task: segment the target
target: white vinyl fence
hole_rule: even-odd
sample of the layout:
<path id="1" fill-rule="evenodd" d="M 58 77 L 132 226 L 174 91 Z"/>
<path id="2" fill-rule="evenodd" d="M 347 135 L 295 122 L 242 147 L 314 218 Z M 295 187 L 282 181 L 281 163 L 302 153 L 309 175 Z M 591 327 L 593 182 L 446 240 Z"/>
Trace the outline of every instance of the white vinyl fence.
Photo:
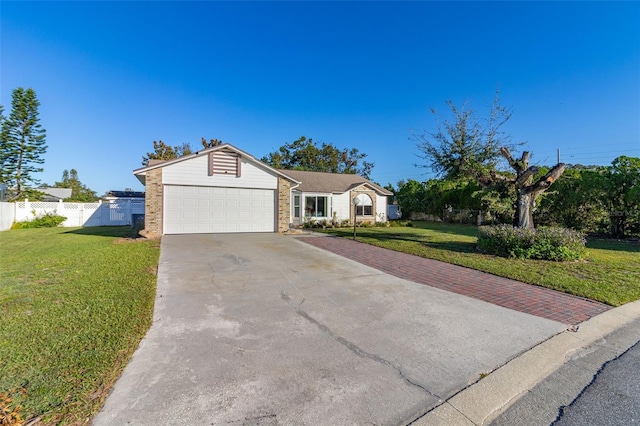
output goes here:
<path id="1" fill-rule="evenodd" d="M 15 207 L 13 203 L 5 202 L 0 202 L 0 231 L 2 231 L 10 229 L 14 221 L 15 215 Z"/>
<path id="2" fill-rule="evenodd" d="M 112 203 L 104 203 L 100 201 L 93 203 L 42 202 L 38 201 L 32 202 L 25 200 L 26 201 L 12 203 L 15 207 L 15 222 L 30 220 L 48 213 L 56 214 L 67 218 L 61 226 L 68 227 L 78 227 L 131 225 L 133 220 L 133 215 L 141 215 L 145 213 L 144 201 L 135 201 L 125 200 Z"/>

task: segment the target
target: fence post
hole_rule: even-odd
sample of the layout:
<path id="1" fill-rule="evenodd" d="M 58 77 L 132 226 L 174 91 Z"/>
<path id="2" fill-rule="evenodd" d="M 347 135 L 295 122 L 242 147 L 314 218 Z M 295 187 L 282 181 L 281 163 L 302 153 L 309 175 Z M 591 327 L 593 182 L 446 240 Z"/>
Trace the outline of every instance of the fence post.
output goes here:
<path id="1" fill-rule="evenodd" d="M 65 216 L 64 207 L 62 199 L 59 199 L 58 204 L 58 206 L 54 209 L 55 213 L 56 214 L 60 216 Z M 64 226 L 64 223 L 61 225 Z"/>

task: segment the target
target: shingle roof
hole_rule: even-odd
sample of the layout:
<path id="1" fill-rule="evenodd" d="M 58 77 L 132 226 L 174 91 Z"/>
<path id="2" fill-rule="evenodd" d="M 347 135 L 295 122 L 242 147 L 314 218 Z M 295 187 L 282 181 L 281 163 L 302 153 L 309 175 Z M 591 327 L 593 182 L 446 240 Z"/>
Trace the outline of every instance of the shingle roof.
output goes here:
<path id="1" fill-rule="evenodd" d="M 45 187 L 41 187 L 36 190 L 45 194 L 50 197 L 57 199 L 63 199 L 71 197 L 72 193 L 72 188 Z"/>
<path id="2" fill-rule="evenodd" d="M 382 195 L 392 195 L 392 193 L 385 189 L 361 176 L 353 174 L 341 174 L 294 170 L 287 170 L 279 169 L 280 172 L 302 183 L 294 189 L 304 192 L 333 193 L 343 193 L 355 188 L 363 184 L 368 184 L 379 193 Z"/>

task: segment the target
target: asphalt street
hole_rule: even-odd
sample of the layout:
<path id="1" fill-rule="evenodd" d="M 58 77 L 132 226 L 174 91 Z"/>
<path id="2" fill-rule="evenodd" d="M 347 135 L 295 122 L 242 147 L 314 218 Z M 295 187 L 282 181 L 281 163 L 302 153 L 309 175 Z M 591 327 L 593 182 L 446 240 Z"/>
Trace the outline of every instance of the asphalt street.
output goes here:
<path id="1" fill-rule="evenodd" d="M 640 424 L 640 343 L 638 339 L 639 320 L 635 320 L 607 335 L 592 345 L 573 353 L 564 365 L 521 397 L 491 423 L 492 426 L 504 426 L 516 424 L 526 426 L 573 425 L 629 425 Z"/>
<path id="2" fill-rule="evenodd" d="M 552 424 L 556 426 L 601 425 L 606 426 L 640 424 L 640 341 L 619 357 L 607 363 L 595 377 L 592 383 L 568 406 L 562 408 L 558 420 Z"/>

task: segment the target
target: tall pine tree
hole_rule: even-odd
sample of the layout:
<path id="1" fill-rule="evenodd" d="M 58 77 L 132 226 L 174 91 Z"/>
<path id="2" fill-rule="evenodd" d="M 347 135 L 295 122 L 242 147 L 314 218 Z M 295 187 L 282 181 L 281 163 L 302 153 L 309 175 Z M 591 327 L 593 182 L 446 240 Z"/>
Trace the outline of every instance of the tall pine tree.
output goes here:
<path id="1" fill-rule="evenodd" d="M 92 190 L 85 185 L 79 180 L 78 173 L 75 169 L 68 170 L 64 169 L 62 176 L 62 180 L 59 182 L 55 182 L 54 187 L 63 188 L 72 188 L 72 196 L 63 201 L 70 202 L 93 202 L 99 199 L 95 191 Z"/>
<path id="2" fill-rule="evenodd" d="M 20 87 L 14 90 L 12 94 L 12 109 L 10 115 L 2 121 L 0 137 L 0 180 L 10 188 L 13 199 L 17 199 L 29 188 L 29 184 L 38 185 L 39 181 L 32 175 L 44 170 L 37 166 L 44 163 L 42 156 L 46 153 L 46 130 L 39 124 L 38 109 L 40 104 L 33 89 L 24 89 Z"/>

